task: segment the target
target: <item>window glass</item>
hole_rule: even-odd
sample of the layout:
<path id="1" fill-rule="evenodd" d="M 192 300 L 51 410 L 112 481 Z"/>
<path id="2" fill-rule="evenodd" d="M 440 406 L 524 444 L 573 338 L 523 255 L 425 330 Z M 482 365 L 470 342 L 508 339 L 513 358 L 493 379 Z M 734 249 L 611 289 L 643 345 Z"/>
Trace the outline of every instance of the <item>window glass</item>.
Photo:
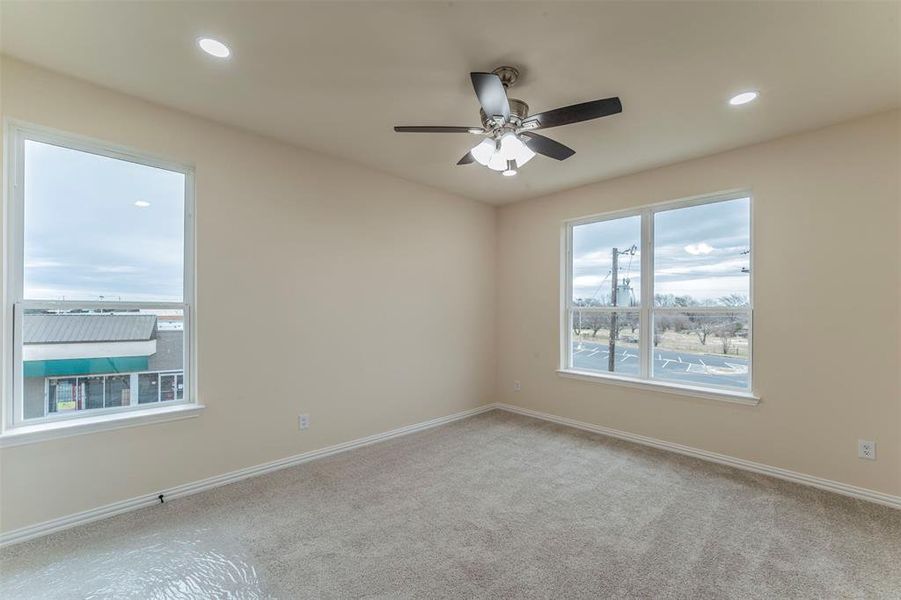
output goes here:
<path id="1" fill-rule="evenodd" d="M 83 399 L 83 409 L 103 408 L 104 404 L 104 377 L 87 377 L 79 378 L 79 385 Z"/>
<path id="2" fill-rule="evenodd" d="M 715 306 L 727 302 L 747 304 L 750 292 L 750 199 L 744 198 L 658 212 L 654 216 L 654 277 L 655 305 L 660 306 Z"/>
<path id="3" fill-rule="evenodd" d="M 654 314 L 653 378 L 680 383 L 745 388 L 749 387 L 749 322 L 747 313 L 715 314 L 668 312 Z"/>
<path id="4" fill-rule="evenodd" d="M 164 374 L 160 376 L 160 401 L 168 401 L 175 400 L 177 396 L 176 381 L 176 374 Z"/>
<path id="5" fill-rule="evenodd" d="M 599 312 L 575 310 L 573 316 L 572 362 L 574 367 L 581 370 L 607 372 L 635 376 L 640 375 L 639 322 L 639 314 L 635 312 Z M 615 332 L 611 340 L 611 331 Z"/>
<path id="6" fill-rule="evenodd" d="M 138 402 L 141 404 L 155 402 L 159 402 L 159 375 L 156 373 L 143 373 L 138 376 L 139 394 Z"/>
<path id="7" fill-rule="evenodd" d="M 52 300 L 182 301 L 184 264 L 184 208 L 185 174 L 26 139 L 24 144 L 25 160 L 24 191 L 24 299 Z"/>
<path id="8" fill-rule="evenodd" d="M 640 302 L 641 259 L 640 254 L 641 216 L 632 216 L 618 219 L 607 220 L 574 226 L 572 230 L 572 301 L 577 306 L 638 306 Z"/>
<path id="9" fill-rule="evenodd" d="M 64 412 L 76 410 L 76 378 L 70 379 L 63 379 L 51 380 L 49 384 L 49 399 L 50 403 L 49 412 Z"/>
<path id="10" fill-rule="evenodd" d="M 139 404 L 183 399 L 184 326 L 183 309 L 65 309 L 25 309 L 22 321 L 22 362 L 24 417 L 28 419 L 44 417 L 52 413 L 130 406 L 134 396 Z M 161 371 L 166 373 L 162 393 L 159 383 Z M 45 415 L 45 379 L 47 399 Z"/>
<path id="11" fill-rule="evenodd" d="M 130 389 L 130 375 L 113 375 L 106 377 L 106 406 L 128 406 L 130 403 L 131 390 Z"/>

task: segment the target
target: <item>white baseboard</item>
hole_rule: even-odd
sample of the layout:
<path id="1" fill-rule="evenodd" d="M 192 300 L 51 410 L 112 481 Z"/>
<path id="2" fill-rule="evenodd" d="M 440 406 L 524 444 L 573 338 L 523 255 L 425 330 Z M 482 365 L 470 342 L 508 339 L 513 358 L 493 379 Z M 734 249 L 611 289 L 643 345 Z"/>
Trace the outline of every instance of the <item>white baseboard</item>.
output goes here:
<path id="1" fill-rule="evenodd" d="M 437 418 L 320 449 L 311 451 L 201 480 L 177 486 L 151 494 L 117 502 L 93 509 L 54 519 L 0 534 L 0 547 L 25 541 L 141 508 L 158 504 L 160 493 L 167 500 L 178 498 L 274 471 L 350 450 L 453 422 L 495 409 L 495 404 L 487 404 L 476 408 Z"/>
<path id="2" fill-rule="evenodd" d="M 598 425 L 506 404 L 499 403 L 495 405 L 498 409 L 612 437 L 717 463 L 765 475 L 876 503 L 901 510 L 901 497 L 818 477 L 712 452 Z"/>
<path id="3" fill-rule="evenodd" d="M 169 500 L 186 496 L 224 485 L 328 456 L 453 422 L 496 409 L 502 410 L 604 435 L 758 473 L 899 509 L 901 509 L 901 497 L 746 460 L 576 420 L 502 403 L 496 403 L 411 425 L 324 448 L 300 454 L 174 487 L 169 489 L 35 524 L 0 534 L 0 547 L 21 542 L 159 503 L 159 493 Z"/>

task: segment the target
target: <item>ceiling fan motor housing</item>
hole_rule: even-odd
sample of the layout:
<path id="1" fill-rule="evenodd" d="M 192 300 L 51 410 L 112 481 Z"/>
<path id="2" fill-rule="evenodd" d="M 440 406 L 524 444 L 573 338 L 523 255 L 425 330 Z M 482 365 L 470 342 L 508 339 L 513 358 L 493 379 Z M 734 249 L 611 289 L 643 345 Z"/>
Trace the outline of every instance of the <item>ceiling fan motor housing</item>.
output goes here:
<path id="1" fill-rule="evenodd" d="M 528 115 L 529 108 L 528 104 L 521 100 L 512 98 L 508 98 L 510 113 L 510 119 L 507 125 L 512 129 L 518 128 L 522 122 Z M 487 130 L 492 130 L 497 127 L 496 123 L 486 115 L 484 111 L 480 108 L 480 116 L 483 127 Z"/>

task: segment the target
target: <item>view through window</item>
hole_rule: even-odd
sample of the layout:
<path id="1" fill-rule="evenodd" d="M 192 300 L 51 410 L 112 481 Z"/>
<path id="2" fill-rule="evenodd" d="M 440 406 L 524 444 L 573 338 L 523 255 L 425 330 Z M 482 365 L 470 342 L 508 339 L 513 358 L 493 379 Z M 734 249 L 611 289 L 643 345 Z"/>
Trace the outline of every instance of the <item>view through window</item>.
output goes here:
<path id="1" fill-rule="evenodd" d="M 568 234 L 569 269 L 565 369 L 715 388 L 750 391 L 751 296 L 750 291 L 750 197 L 744 196 L 703 202 L 643 209 L 631 215 L 571 224 Z"/>
<path id="2" fill-rule="evenodd" d="M 112 151 L 76 139 L 24 129 L 16 130 L 13 162 L 17 179 L 15 188 L 16 248 L 12 254 L 19 264 L 13 266 L 16 372 L 13 414 L 17 423 L 120 411 L 191 400 L 187 391 L 190 310 L 186 258 L 190 184 L 188 171 Z"/>

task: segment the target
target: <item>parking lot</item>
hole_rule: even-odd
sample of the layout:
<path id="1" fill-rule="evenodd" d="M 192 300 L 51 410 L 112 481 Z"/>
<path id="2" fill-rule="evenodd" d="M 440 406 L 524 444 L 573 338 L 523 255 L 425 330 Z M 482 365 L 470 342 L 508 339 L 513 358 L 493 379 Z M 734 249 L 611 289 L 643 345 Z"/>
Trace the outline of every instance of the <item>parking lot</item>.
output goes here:
<path id="1" fill-rule="evenodd" d="M 744 358 L 727 355 L 705 354 L 653 349 L 653 371 L 656 378 L 679 383 L 715 385 L 742 388 L 748 388 L 748 361 Z M 608 372 L 609 360 L 609 352 L 607 343 L 582 342 L 577 341 L 573 343 L 573 367 L 577 369 Z M 615 351 L 615 360 L 614 373 L 635 376 L 639 375 L 639 350 L 636 344 L 617 344 Z"/>

